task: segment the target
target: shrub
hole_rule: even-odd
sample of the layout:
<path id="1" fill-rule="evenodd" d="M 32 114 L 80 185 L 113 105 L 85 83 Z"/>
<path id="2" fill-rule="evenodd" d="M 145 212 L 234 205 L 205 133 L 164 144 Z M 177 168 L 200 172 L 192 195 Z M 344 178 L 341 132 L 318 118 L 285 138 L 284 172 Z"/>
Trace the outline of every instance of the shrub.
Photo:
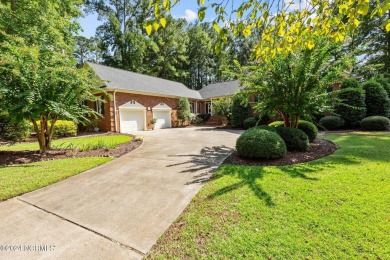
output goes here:
<path id="1" fill-rule="evenodd" d="M 381 116 L 371 116 L 363 119 L 360 124 L 362 129 L 367 131 L 371 131 L 388 130 L 390 125 L 390 121 L 388 118 Z"/>
<path id="2" fill-rule="evenodd" d="M 326 116 L 322 118 L 321 118 L 319 122 L 320 126 L 321 126 L 327 130 L 336 130 L 341 128 L 344 126 L 345 122 L 341 117 L 337 116 Z"/>
<path id="3" fill-rule="evenodd" d="M 254 128 L 259 129 L 270 131 L 276 133 L 277 133 L 277 132 L 276 128 L 271 126 L 265 125 L 259 125 Z"/>
<path id="4" fill-rule="evenodd" d="M 281 136 L 285 143 L 288 151 L 308 151 L 309 149 L 309 139 L 308 137 L 302 130 L 295 128 L 278 127 L 274 129 L 276 129 L 277 133 Z"/>
<path id="5" fill-rule="evenodd" d="M 369 116 L 383 116 L 387 117 L 389 116 L 390 108 L 390 101 L 386 91 L 385 90 L 380 84 L 375 81 L 371 80 L 369 80 L 362 85 L 364 90 L 365 90 L 365 100 L 367 112 L 366 115 Z"/>
<path id="6" fill-rule="evenodd" d="M 390 79 L 383 76 L 384 75 L 379 75 L 374 78 L 375 81 L 382 85 L 382 86 L 385 90 L 387 92 L 389 99 L 390 97 Z"/>
<path id="7" fill-rule="evenodd" d="M 223 98 L 218 99 L 214 101 L 213 100 L 212 107 L 213 115 L 222 117 L 222 122 L 223 126 L 225 126 L 229 124 L 231 120 L 232 110 L 232 101 L 230 97 L 225 97 Z"/>
<path id="8" fill-rule="evenodd" d="M 352 78 L 350 78 L 345 80 L 341 83 L 340 88 L 340 89 L 355 88 L 359 88 L 359 83 L 356 79 Z"/>
<path id="9" fill-rule="evenodd" d="M 335 113 L 341 117 L 345 122 L 345 126 L 354 128 L 358 126 L 360 121 L 364 118 L 366 114 L 366 110 L 365 97 L 363 89 L 359 88 L 347 88 L 337 92 L 337 98 L 340 102 L 335 107 Z"/>
<path id="10" fill-rule="evenodd" d="M 231 123 L 232 127 L 238 128 L 243 127 L 243 123 L 245 119 L 247 119 L 250 115 L 251 108 L 250 107 L 248 103 L 247 105 L 248 97 L 242 93 L 238 93 L 233 96 L 232 101 L 232 108 Z"/>
<path id="11" fill-rule="evenodd" d="M 177 116 L 179 123 L 179 125 L 183 126 L 185 123 L 187 121 L 191 119 L 191 111 L 190 104 L 187 98 L 182 97 L 181 99 L 180 97 L 177 107 Z"/>
<path id="12" fill-rule="evenodd" d="M 63 120 L 59 120 L 55 123 L 54 132 L 54 136 L 59 137 L 76 136 L 77 134 L 77 126 L 75 122 Z"/>
<path id="13" fill-rule="evenodd" d="M 244 132 L 237 140 L 236 144 L 236 148 L 238 155 L 244 157 L 248 158 L 265 159 L 276 159 L 285 156 L 287 151 L 286 145 L 281 137 L 277 134 L 270 131 L 253 128 Z"/>
<path id="14" fill-rule="evenodd" d="M 317 136 L 318 132 L 318 128 L 312 123 L 304 120 L 300 120 L 298 124 L 298 129 L 299 129 L 306 133 L 306 134 L 309 138 L 309 142 L 313 142 Z M 282 121 L 276 121 L 274 122 L 269 124 L 269 126 L 276 127 L 282 127 L 284 126 L 284 122 Z"/>
<path id="15" fill-rule="evenodd" d="M 61 137 L 76 136 L 77 134 L 77 126 L 75 122 L 64 120 L 57 120 L 54 126 L 54 136 L 57 137 Z M 35 131 L 31 123 L 30 124 L 30 129 L 32 129 L 32 131 Z M 37 120 L 38 128 L 40 125 L 39 120 L 38 122 Z M 49 129 L 51 125 L 50 123 L 49 123 L 48 124 Z"/>
<path id="16" fill-rule="evenodd" d="M 257 120 L 255 117 L 252 117 L 245 119 L 243 123 L 243 127 L 246 129 L 252 128 L 252 127 L 256 126 Z"/>
<path id="17" fill-rule="evenodd" d="M 30 136 L 30 125 L 28 121 L 24 120 L 20 122 L 14 122 L 5 114 L 1 115 L 0 116 L 0 138 L 1 140 L 14 142 L 23 140 Z"/>

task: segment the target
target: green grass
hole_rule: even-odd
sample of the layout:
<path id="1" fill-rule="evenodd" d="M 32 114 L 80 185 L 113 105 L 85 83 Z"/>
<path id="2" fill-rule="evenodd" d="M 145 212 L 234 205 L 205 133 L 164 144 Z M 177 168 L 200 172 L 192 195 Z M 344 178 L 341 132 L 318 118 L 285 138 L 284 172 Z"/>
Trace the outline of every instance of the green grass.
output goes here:
<path id="1" fill-rule="evenodd" d="M 342 147 L 332 155 L 319 160 L 293 166 L 275 167 L 249 167 L 226 165 L 219 168 L 212 179 L 204 186 L 185 211 L 161 238 L 150 254 L 149 258 L 166 259 L 214 259 L 238 259 L 242 258 L 255 259 L 390 259 L 390 133 L 377 133 L 332 134 L 326 137 Z"/>
<path id="2" fill-rule="evenodd" d="M 110 136 L 101 136 L 87 137 L 71 138 L 55 140 L 52 143 L 52 148 L 71 149 L 77 148 L 82 151 L 86 150 L 90 150 L 102 148 L 113 149 L 119 145 L 131 141 L 131 137 L 123 135 L 112 135 Z M 0 150 L 5 151 L 31 150 L 39 150 L 39 146 L 37 142 L 26 142 L 22 143 L 18 143 L 11 145 L 0 146 Z"/>
<path id="3" fill-rule="evenodd" d="M 63 159 L 18 165 L 0 167 L 0 201 L 35 190 L 40 188 L 62 180 L 69 177 L 80 173 L 112 160 L 112 158 L 106 157 L 87 157 L 85 158 Z"/>

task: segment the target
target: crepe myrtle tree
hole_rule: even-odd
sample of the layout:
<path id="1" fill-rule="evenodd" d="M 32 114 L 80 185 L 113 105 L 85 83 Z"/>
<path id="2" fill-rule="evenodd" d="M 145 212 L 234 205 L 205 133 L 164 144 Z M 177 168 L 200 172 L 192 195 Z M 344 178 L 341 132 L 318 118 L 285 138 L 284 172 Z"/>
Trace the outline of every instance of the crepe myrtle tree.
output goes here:
<path id="1" fill-rule="evenodd" d="M 99 115 L 83 103 L 86 100 L 94 101 L 98 98 L 91 93 L 102 90 L 98 88 L 98 82 L 95 78 L 93 72 L 87 67 L 80 69 L 76 68 L 76 61 L 62 52 L 45 46 L 29 45 L 20 37 L 12 36 L 0 30 L 0 86 L 1 104 L 16 121 L 29 120 L 33 125 L 38 138 L 40 152 L 44 153 L 50 148 L 55 126 L 57 120 L 62 119 L 70 120 L 79 123 L 87 122 L 89 118 Z"/>
<path id="2" fill-rule="evenodd" d="M 338 50 L 339 46 L 324 38 L 316 39 L 316 46 L 312 49 L 302 49 L 285 55 L 281 54 L 271 59 L 267 66 L 254 66 L 243 68 L 242 77 L 242 81 L 246 91 L 253 95 L 257 95 L 259 101 L 254 104 L 254 108 L 259 115 L 278 115 L 283 118 L 285 127 L 297 128 L 299 120 L 303 117 L 310 118 L 316 113 L 326 108 L 331 98 L 326 93 L 326 89 L 334 82 L 341 77 L 344 71 L 350 67 L 351 61 L 348 55 L 338 59 L 334 58 L 333 53 Z"/>

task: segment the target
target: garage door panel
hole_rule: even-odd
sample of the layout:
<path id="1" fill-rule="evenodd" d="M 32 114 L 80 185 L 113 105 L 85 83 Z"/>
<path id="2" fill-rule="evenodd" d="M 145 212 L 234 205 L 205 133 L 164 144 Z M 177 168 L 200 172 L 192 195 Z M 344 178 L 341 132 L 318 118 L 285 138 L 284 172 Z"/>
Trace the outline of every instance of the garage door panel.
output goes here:
<path id="1" fill-rule="evenodd" d="M 121 132 L 124 133 L 131 133 L 135 131 L 140 131 L 144 130 L 145 120 L 145 116 L 144 111 L 139 111 L 123 110 L 121 111 L 120 112 L 120 124 Z"/>
<path id="2" fill-rule="evenodd" d="M 156 129 L 170 128 L 171 126 L 171 111 L 154 111 L 153 113 L 153 117 L 157 119 L 157 121 L 154 127 Z"/>

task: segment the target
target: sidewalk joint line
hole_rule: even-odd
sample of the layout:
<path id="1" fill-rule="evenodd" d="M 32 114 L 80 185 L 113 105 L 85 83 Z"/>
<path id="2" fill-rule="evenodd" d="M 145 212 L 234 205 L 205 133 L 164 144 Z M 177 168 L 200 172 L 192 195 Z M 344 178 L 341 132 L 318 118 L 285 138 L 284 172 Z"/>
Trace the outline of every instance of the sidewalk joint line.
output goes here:
<path id="1" fill-rule="evenodd" d="M 90 232 L 94 233 L 94 234 L 111 241 L 112 242 L 120 246 L 130 250 L 142 256 L 145 256 L 146 254 L 140 251 L 135 248 L 120 242 L 105 235 L 87 227 L 77 223 L 73 221 L 63 217 L 57 214 L 47 210 L 43 208 L 33 204 L 20 198 L 17 198 L 18 200 L 36 208 L 45 212 L 52 215 L 57 217 L 64 221 L 68 222 L 77 226 Z"/>

